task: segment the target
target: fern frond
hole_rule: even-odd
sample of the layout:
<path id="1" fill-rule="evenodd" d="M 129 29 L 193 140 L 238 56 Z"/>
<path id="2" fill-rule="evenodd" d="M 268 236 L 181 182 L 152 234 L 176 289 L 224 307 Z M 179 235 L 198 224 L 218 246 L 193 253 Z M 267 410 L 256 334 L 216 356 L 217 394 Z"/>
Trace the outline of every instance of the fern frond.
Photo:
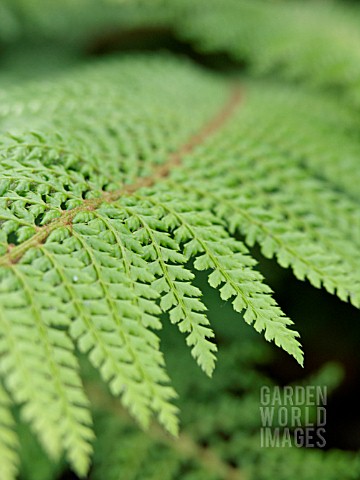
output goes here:
<path id="1" fill-rule="evenodd" d="M 217 288 L 221 285 L 220 292 L 221 298 L 226 301 L 234 297 L 233 306 L 237 312 L 245 311 L 244 320 L 250 324 L 254 323 L 254 328 L 260 332 L 264 330 L 266 339 L 270 341 L 274 339 L 276 344 L 294 356 L 298 362 L 302 364 L 303 358 L 299 343 L 296 339 L 297 333 L 286 328 L 293 323 L 286 318 L 269 294 L 271 290 L 267 285 L 263 284 L 261 274 L 252 268 L 257 263 L 248 255 L 248 251 L 243 243 L 232 239 L 218 222 L 217 218 L 205 211 L 195 210 L 191 203 L 187 205 L 183 198 L 176 198 L 173 193 L 168 192 L 163 199 L 157 199 L 157 205 L 162 207 L 171 217 L 170 223 L 174 231 L 174 236 L 178 243 L 184 245 L 185 258 L 189 260 L 195 256 L 194 269 L 213 271 L 209 276 L 209 282 L 212 287 Z M 149 200 L 154 204 L 158 195 L 154 194 Z"/>
<path id="2" fill-rule="evenodd" d="M 166 257 L 167 248 L 160 244 L 172 241 L 158 231 L 159 224 L 150 225 L 137 209 L 126 222 L 126 209 L 117 203 L 122 196 L 161 179 L 177 162 L 180 155 L 171 157 L 166 168 L 162 166 L 172 150 L 198 128 L 224 97 L 219 81 L 207 78 L 187 65 L 181 66 L 166 58 L 150 62 L 130 61 L 105 65 L 101 76 L 114 84 L 104 102 L 103 86 L 92 99 L 93 105 L 101 104 L 100 117 L 108 116 L 110 109 L 117 118 L 108 118 L 109 123 L 89 122 L 87 113 L 83 110 L 73 117 L 73 126 L 67 126 L 69 112 L 73 110 L 79 87 L 75 78 L 58 83 L 58 99 L 48 106 L 45 101 L 49 86 L 41 87 L 35 109 L 31 99 L 33 87 L 29 85 L 30 101 L 21 105 L 15 114 L 11 106 L 2 110 L 13 119 L 13 133 L 3 137 L 2 157 L 3 175 L 1 186 L 2 257 L 1 262 L 1 365 L 6 384 L 16 402 L 24 404 L 23 415 L 32 425 L 50 454 L 56 457 L 65 449 L 75 470 L 82 475 L 87 470 L 91 448 L 90 418 L 78 374 L 71 337 L 99 370 L 115 395 L 121 395 L 123 402 L 144 427 L 149 423 L 151 411 L 155 411 L 167 429 L 175 434 L 177 430 L 176 408 L 169 401 L 176 395 L 169 384 L 157 336 L 149 330 L 159 328 L 157 299 L 161 290 L 155 278 L 166 273 L 169 282 L 168 286 L 186 307 L 186 316 L 197 290 L 176 279 L 184 280 L 190 275 L 166 264 L 174 259 Z M 163 88 L 161 109 L 154 94 L 166 75 L 173 79 L 172 72 L 177 73 L 181 88 Z M 23 130 L 30 118 L 37 118 L 45 133 Z M 198 109 L 192 123 L 188 121 L 189 106 L 200 106 L 205 100 L 206 108 Z M 125 99 L 118 85 L 119 73 L 124 86 L 132 85 Z M 201 98 L 187 95 L 187 90 L 197 84 Z M 144 236 L 140 227 L 132 234 L 138 217 L 143 222 Z M 95 68 L 92 89 L 96 90 L 99 78 Z M 156 248 L 154 252 L 144 245 L 149 240 Z M 181 315 L 171 312 L 172 320 L 180 321 Z M 146 260 L 155 255 L 153 265 L 149 268 Z M 191 310 L 204 310 L 200 301 Z M 121 160 L 117 166 L 113 162 L 114 155 Z M 203 363 L 204 369 L 210 371 L 212 365 Z M 195 349 L 197 340 L 189 338 Z M 185 143 L 185 149 L 192 149 L 191 144 Z M 115 103 L 121 105 L 116 115 Z M 152 126 L 147 126 L 151 114 Z M 52 128 L 42 126 L 49 122 Z M 89 138 L 84 147 L 83 138 Z M 67 145 L 63 150 L 64 137 Z"/>
<path id="3" fill-rule="evenodd" d="M 283 267 L 291 266 L 298 278 L 307 279 L 357 306 L 360 301 L 360 278 L 352 259 L 359 244 L 359 235 L 350 229 L 359 223 L 355 175 L 337 176 L 343 144 L 347 143 L 349 164 L 354 166 L 359 142 L 351 132 L 355 121 L 345 107 L 342 113 L 350 128 L 334 132 L 334 143 L 326 144 L 327 134 L 317 136 L 297 118 L 297 110 L 292 108 L 306 100 L 310 106 L 314 95 L 290 89 L 282 95 L 275 85 L 265 95 L 255 81 L 243 81 L 243 87 L 168 55 L 103 60 L 94 66 L 81 66 L 49 80 L 23 83 L 10 88 L 1 105 L 0 165 L 3 173 L 0 183 L 0 367 L 6 388 L 50 454 L 56 457 L 65 452 L 75 471 L 84 476 L 89 466 L 93 436 L 88 402 L 81 383 L 75 346 L 86 355 L 105 381 L 143 427 L 148 427 L 153 413 L 173 435 L 178 431 L 177 407 L 173 405 L 175 390 L 171 387 L 156 331 L 163 325 L 158 316 L 164 311 L 186 336 L 186 341 L 200 367 L 210 376 L 214 368 L 216 345 L 199 288 L 194 283 L 192 268 L 209 272 L 209 283 L 259 332 L 302 362 L 302 352 L 290 319 L 280 310 L 246 246 L 258 242 L 266 256 L 275 256 Z M 280 126 L 289 125 L 284 143 L 264 110 L 277 112 Z M 337 102 L 327 97 L 319 97 L 319 110 L 337 115 Z M 296 148 L 302 133 L 310 148 L 305 161 Z M 318 129 L 323 116 L 301 111 Z M 329 227 L 338 221 L 347 225 L 340 233 Z M 329 165 L 323 176 L 318 175 L 323 165 Z"/>
<path id="4" fill-rule="evenodd" d="M 144 250 L 145 258 L 150 261 L 149 268 L 156 278 L 152 285 L 161 296 L 160 306 L 164 312 L 169 312 L 170 319 L 173 324 L 177 324 L 180 331 L 188 333 L 186 342 L 192 349 L 192 353 L 201 367 L 210 376 L 215 366 L 215 359 L 216 345 L 208 340 L 214 336 L 208 320 L 204 313 L 207 309 L 200 299 L 201 291 L 191 283 L 194 278 L 194 274 L 183 266 L 188 260 L 187 256 L 179 252 L 180 246 L 176 237 L 172 239 L 167 231 L 173 229 L 176 222 L 174 216 L 166 215 L 168 209 L 164 210 L 165 216 L 161 219 L 164 202 L 157 203 L 150 198 L 153 208 L 147 209 L 143 207 L 141 214 L 137 213 L 135 208 L 127 207 L 128 219 L 136 230 L 141 229 L 140 234 L 143 243 L 148 244 Z M 135 198 L 146 204 L 147 198 L 135 194 Z M 153 215 L 154 206 L 159 210 L 158 215 L 160 219 Z"/>
<path id="5" fill-rule="evenodd" d="M 319 123 L 313 119 L 310 103 L 316 105 L 316 96 L 300 94 L 299 98 L 293 93 L 270 89 L 268 95 L 259 87 L 249 85 L 246 91 L 247 99 L 229 124 L 202 149 L 186 159 L 183 171 L 177 170 L 169 181 L 172 189 L 182 192 L 195 201 L 200 200 L 204 208 L 214 211 L 226 224 L 231 232 L 239 231 L 245 238 L 247 244 L 251 246 L 256 242 L 260 244 L 264 255 L 268 257 L 276 256 L 282 267 L 291 266 L 299 279 L 308 278 L 315 287 L 323 285 L 331 293 L 335 293 L 344 300 L 350 300 L 356 307 L 360 304 L 360 279 L 357 264 L 356 253 L 359 242 L 359 214 L 356 197 L 358 180 L 355 155 L 347 157 L 351 163 L 353 175 L 336 175 L 336 171 L 328 173 L 328 178 L 320 177 L 317 162 L 324 163 L 330 154 L 339 172 L 341 168 L 339 160 L 343 156 L 342 141 L 346 141 L 349 149 L 358 149 L 358 139 L 350 133 L 339 132 L 333 133 L 334 143 L 329 145 L 313 135 L 313 139 L 304 143 L 317 150 L 303 158 L 298 142 L 291 144 L 291 139 L 301 138 L 302 130 L 308 131 L 307 124 L 319 129 Z M 296 121 L 298 102 L 307 100 L 310 110 Z M 322 98 L 317 105 L 323 103 L 336 114 L 336 103 Z M 279 132 L 284 128 L 287 134 L 286 150 L 283 146 Z M 270 116 L 279 111 L 279 121 L 270 123 Z M 288 124 L 294 126 L 288 131 Z M 221 157 L 221 164 L 215 161 Z M 260 107 L 264 113 L 258 114 Z"/>
<path id="6" fill-rule="evenodd" d="M 12 401 L 1 384 L 0 386 L 0 447 L 1 469 L 1 475 L 4 480 L 12 480 L 16 475 L 18 468 L 19 459 L 18 456 L 19 443 L 15 431 L 16 423 L 11 411 Z"/>
<path id="7" fill-rule="evenodd" d="M 74 338 L 78 339 L 80 348 L 85 352 L 90 352 L 90 359 L 94 365 L 99 368 L 104 379 L 110 383 L 111 391 L 116 395 L 122 393 L 123 402 L 145 427 L 149 424 L 151 408 L 159 414 L 160 419 L 171 432 L 176 433 L 177 428 L 176 411 L 168 402 L 176 394 L 170 387 L 161 384 L 168 383 L 168 378 L 163 369 L 164 364 L 162 355 L 159 351 L 159 339 L 148 328 L 159 328 L 159 323 L 155 316 L 161 311 L 154 301 L 159 295 L 151 286 L 154 276 L 146 271 L 147 265 L 140 255 L 142 251 L 140 245 L 121 221 L 121 211 L 107 207 L 98 210 L 92 215 L 96 218 L 91 222 L 92 214 L 87 214 L 83 220 L 77 219 L 74 228 L 73 238 L 78 238 L 80 245 L 87 257 L 89 285 L 84 284 L 82 294 L 87 320 L 82 311 L 80 318 L 73 323 L 71 330 Z M 91 292 L 93 282 L 99 282 L 100 290 Z M 119 267 L 119 262 L 123 263 L 123 268 Z M 82 281 L 81 276 L 77 282 Z"/>
<path id="8" fill-rule="evenodd" d="M 89 466 L 89 456 L 92 450 L 89 442 L 92 438 L 91 419 L 86 398 L 78 372 L 77 360 L 73 352 L 73 345 L 63 330 L 69 326 L 70 320 L 62 314 L 59 297 L 51 298 L 52 290 L 50 285 L 42 280 L 43 269 L 46 265 L 42 258 L 32 258 L 32 265 L 24 263 L 16 268 L 1 271 L 1 305 L 0 322 L 1 326 L 0 351 L 2 353 L 1 370 L 5 377 L 6 384 L 16 402 L 24 405 L 22 411 L 23 417 L 31 423 L 50 456 L 58 458 L 64 448 L 75 470 L 84 475 Z"/>

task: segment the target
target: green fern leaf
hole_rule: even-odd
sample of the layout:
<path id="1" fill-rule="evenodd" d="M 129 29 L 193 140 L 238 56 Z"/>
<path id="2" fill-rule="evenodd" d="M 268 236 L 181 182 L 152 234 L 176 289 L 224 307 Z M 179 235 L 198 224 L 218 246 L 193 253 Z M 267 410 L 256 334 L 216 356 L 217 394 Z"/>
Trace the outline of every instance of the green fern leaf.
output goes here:
<path id="1" fill-rule="evenodd" d="M 62 314 L 58 298 L 51 298 L 52 291 L 48 284 L 41 279 L 44 263 L 38 265 L 43 258 L 36 258 L 32 265 L 24 263 L 16 268 L 1 271 L 1 310 L 0 319 L 1 327 L 0 350 L 2 354 L 1 370 L 5 375 L 6 384 L 16 402 L 24 405 L 22 410 L 23 418 L 30 422 L 40 438 L 44 447 L 52 458 L 58 458 L 63 448 L 67 451 L 69 460 L 80 474 L 85 474 L 89 466 L 89 456 L 92 450 L 89 441 L 93 438 L 88 402 L 84 394 L 78 371 L 77 360 L 73 353 L 73 346 L 63 329 L 69 326 L 69 320 Z"/>
<path id="2" fill-rule="evenodd" d="M 19 461 L 18 456 L 18 447 L 19 449 L 18 440 L 15 431 L 14 431 L 16 424 L 11 411 L 11 399 L 1 384 L 0 389 L 0 447 L 1 469 L 1 475 L 4 480 L 12 480 L 16 475 Z"/>
<path id="3" fill-rule="evenodd" d="M 157 333 L 162 326 L 160 315 L 164 312 L 186 337 L 186 342 L 200 367 L 210 376 L 215 366 L 216 343 L 192 269 L 208 271 L 210 285 L 218 290 L 223 301 L 231 303 L 235 311 L 243 313 L 244 320 L 303 364 L 303 354 L 291 321 L 277 305 L 248 248 L 258 242 L 265 256 L 275 256 L 282 267 L 292 267 L 296 276 L 360 306 L 359 260 L 352 261 L 360 240 L 352 225 L 359 225 L 357 179 L 348 172 L 355 166 L 359 144 L 352 132 L 355 123 L 352 113 L 344 108 L 341 114 L 349 127 L 334 132 L 334 143 L 326 144 L 332 125 L 327 116 L 336 116 L 338 103 L 329 97 L 273 86 L 264 93 L 264 86 L 251 80 L 234 83 L 167 54 L 117 59 L 108 58 L 92 66 L 83 65 L 52 78 L 9 86 L 1 104 L 0 180 L 0 372 L 7 390 L 51 457 L 57 458 L 64 452 L 77 474 L 85 475 L 89 468 L 93 437 L 89 403 L 82 387 L 76 349 L 85 354 L 109 387 L 144 428 L 149 426 L 153 413 L 170 433 L 177 435 L 178 423 L 175 390 L 171 387 Z M 346 143 L 349 170 L 340 177 L 338 161 Z M 303 119 L 319 131 L 322 124 L 325 134 L 314 135 Z M 302 102 L 317 109 L 297 109 Z M 309 150 L 297 148 L 304 138 Z M 345 227 L 335 231 L 330 226 L 342 223 Z M 278 123 L 268 120 L 275 112 Z"/>

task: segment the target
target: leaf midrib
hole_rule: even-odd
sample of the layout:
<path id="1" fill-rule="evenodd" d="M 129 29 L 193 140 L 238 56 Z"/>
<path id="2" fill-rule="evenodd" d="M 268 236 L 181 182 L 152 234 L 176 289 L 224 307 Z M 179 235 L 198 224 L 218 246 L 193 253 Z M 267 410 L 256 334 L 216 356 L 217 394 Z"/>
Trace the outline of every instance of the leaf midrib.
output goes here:
<path id="1" fill-rule="evenodd" d="M 110 192 L 103 191 L 99 197 L 85 200 L 81 205 L 70 210 L 66 210 L 62 212 L 61 216 L 53 220 L 48 224 L 37 228 L 37 233 L 23 243 L 11 247 L 6 254 L 0 258 L 0 266 L 4 267 L 18 263 L 28 250 L 44 243 L 52 231 L 62 227 L 70 227 L 76 215 L 82 212 L 96 210 L 102 203 L 114 203 L 124 195 L 129 195 L 142 188 L 146 187 L 150 187 L 168 176 L 174 168 L 180 167 L 184 157 L 192 152 L 200 145 L 222 128 L 232 116 L 243 98 L 242 90 L 238 84 L 232 86 L 228 99 L 215 114 L 199 131 L 191 136 L 188 141 L 179 147 L 176 151 L 171 153 L 165 163 L 159 166 L 154 167 L 150 175 L 143 177 L 139 177 L 133 184 L 125 185 L 118 189 Z"/>

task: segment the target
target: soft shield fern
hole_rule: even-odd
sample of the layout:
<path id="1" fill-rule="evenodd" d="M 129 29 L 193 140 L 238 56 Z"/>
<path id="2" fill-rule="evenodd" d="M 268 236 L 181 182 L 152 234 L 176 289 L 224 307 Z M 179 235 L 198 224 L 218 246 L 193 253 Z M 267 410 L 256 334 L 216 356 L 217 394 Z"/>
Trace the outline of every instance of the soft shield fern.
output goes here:
<path id="1" fill-rule="evenodd" d="M 18 459 L 12 407 L 16 404 L 51 458 L 58 459 L 63 453 L 80 477 L 89 471 L 94 437 L 90 404 L 82 382 L 78 356 L 85 354 L 114 394 L 143 427 L 147 427 L 154 415 L 170 434 L 178 434 L 176 395 L 167 372 L 158 334 L 166 318 L 182 332 L 195 360 L 208 376 L 215 368 L 217 346 L 201 290 L 194 283 L 194 270 L 205 271 L 210 285 L 255 329 L 303 364 L 303 353 L 291 320 L 280 310 L 249 249 L 257 243 L 266 257 L 275 257 L 281 266 L 292 268 L 295 276 L 360 307 L 360 263 L 357 255 L 360 243 L 359 183 L 357 114 L 331 95 L 273 82 L 216 74 L 170 54 L 132 55 L 85 63 L 36 79 L 11 82 L 11 75 L 0 86 L 0 375 L 0 450 L 6 480 L 15 478 Z"/>

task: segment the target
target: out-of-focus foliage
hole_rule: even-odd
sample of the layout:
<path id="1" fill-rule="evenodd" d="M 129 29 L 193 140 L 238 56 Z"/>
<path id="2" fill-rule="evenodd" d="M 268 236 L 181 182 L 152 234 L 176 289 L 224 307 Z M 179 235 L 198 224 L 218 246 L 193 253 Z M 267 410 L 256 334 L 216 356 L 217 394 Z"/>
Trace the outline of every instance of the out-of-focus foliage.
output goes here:
<path id="1" fill-rule="evenodd" d="M 234 0 L 200 0 L 196 2 L 188 0 L 88 0 L 57 2 L 46 0 L 10 0 L 2 2 L 2 36 L 12 40 L 16 32 L 24 34 L 31 33 L 33 39 L 46 37 L 65 43 L 72 41 L 75 48 L 83 48 L 85 42 L 91 42 L 98 35 L 124 31 L 136 27 L 171 28 L 175 35 L 190 42 L 202 51 L 227 53 L 236 60 L 245 61 L 256 74 L 280 73 L 287 78 L 305 80 L 310 84 L 328 87 L 340 87 L 346 90 L 352 101 L 357 101 L 360 93 L 360 33 L 358 28 L 360 13 L 357 7 L 334 1 L 302 1 Z"/>

